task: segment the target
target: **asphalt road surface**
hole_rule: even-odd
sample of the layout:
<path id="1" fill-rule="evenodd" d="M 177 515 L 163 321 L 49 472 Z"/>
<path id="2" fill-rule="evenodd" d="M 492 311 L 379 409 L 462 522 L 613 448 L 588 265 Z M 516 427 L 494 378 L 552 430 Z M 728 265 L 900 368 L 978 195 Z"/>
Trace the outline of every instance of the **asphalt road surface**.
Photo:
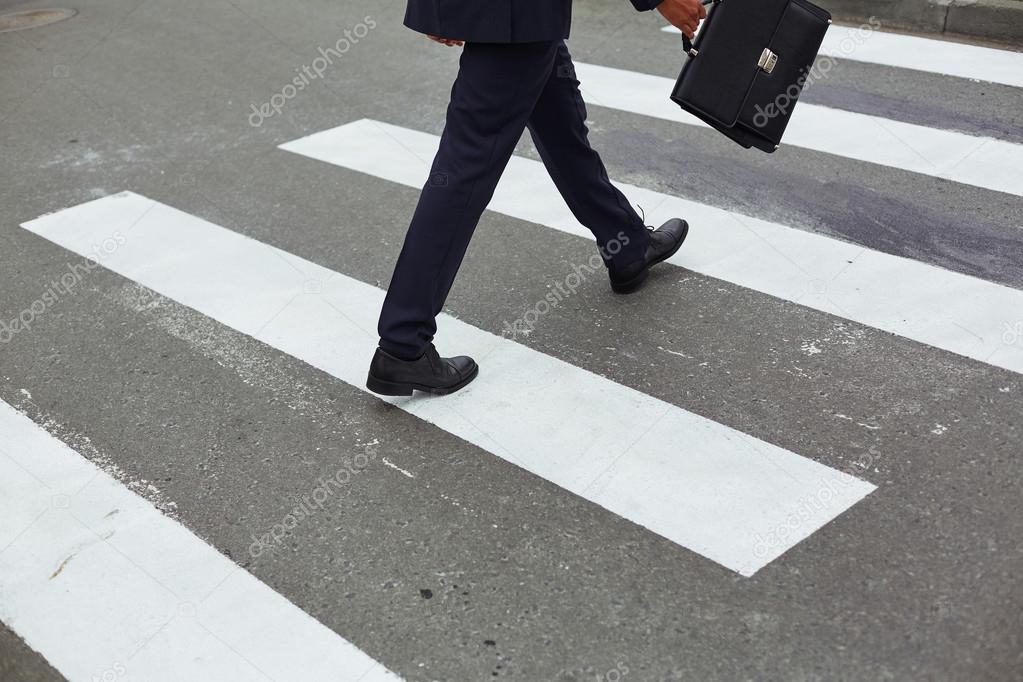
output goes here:
<path id="1" fill-rule="evenodd" d="M 591 138 L 616 182 L 653 224 L 680 214 L 693 224 L 688 242 L 635 297 L 615 297 L 593 260 L 594 245 L 557 197 L 526 135 L 478 229 L 440 324 L 439 351 L 477 356 L 483 370 L 473 386 L 449 398 L 378 399 L 363 388 L 379 305 L 440 131 L 458 54 L 401 28 L 402 3 L 238 0 L 80 0 L 73 19 L 0 37 L 0 680 L 531 680 L 1018 680 L 1023 668 L 1023 53 L 888 34 L 882 26 L 834 27 L 778 153 L 742 150 L 665 101 L 682 59 L 678 37 L 622 0 L 578 0 L 570 45 L 586 100 Z M 43 9 L 45 2 L 0 2 L 0 10 Z"/>

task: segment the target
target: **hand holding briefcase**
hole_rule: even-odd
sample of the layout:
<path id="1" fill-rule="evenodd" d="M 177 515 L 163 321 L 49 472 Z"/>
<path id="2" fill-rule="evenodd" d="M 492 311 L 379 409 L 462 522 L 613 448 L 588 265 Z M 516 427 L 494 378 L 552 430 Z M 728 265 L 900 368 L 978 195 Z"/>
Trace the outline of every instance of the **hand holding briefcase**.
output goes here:
<path id="1" fill-rule="evenodd" d="M 754 147 L 770 153 L 778 148 L 797 100 L 810 73 L 831 19 L 828 12 L 806 0 L 713 0 L 713 6 L 693 44 L 683 35 L 684 47 L 688 57 L 670 98 L 680 106 L 746 148 Z"/>

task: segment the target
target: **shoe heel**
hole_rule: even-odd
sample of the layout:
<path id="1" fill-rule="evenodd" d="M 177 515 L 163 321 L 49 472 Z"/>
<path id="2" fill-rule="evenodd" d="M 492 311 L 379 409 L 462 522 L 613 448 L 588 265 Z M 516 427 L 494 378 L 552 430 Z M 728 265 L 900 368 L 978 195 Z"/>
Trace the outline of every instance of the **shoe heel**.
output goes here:
<path id="1" fill-rule="evenodd" d="M 644 269 L 642 272 L 632 279 L 623 283 L 611 283 L 612 291 L 617 294 L 629 294 L 635 292 L 647 279 L 649 275 L 649 269 Z"/>
<path id="2" fill-rule="evenodd" d="M 377 394 L 391 396 L 411 396 L 414 390 L 406 384 L 395 383 L 377 379 L 370 375 L 367 380 L 366 385 L 368 389 Z"/>

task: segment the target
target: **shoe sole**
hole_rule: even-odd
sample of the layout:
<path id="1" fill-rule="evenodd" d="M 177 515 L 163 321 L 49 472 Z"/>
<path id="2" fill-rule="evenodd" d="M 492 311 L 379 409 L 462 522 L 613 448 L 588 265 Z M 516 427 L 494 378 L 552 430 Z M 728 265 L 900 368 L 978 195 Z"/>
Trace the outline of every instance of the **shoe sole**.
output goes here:
<path id="1" fill-rule="evenodd" d="M 675 255 L 684 243 L 688 235 L 689 227 L 687 222 L 683 221 L 684 228 L 681 238 L 672 250 L 652 262 L 632 279 L 622 283 L 611 282 L 611 287 L 613 292 L 619 294 L 629 294 L 638 290 L 647 279 L 651 268 Z"/>
<path id="2" fill-rule="evenodd" d="M 431 387 L 415 383 L 385 381 L 369 375 L 366 384 L 367 388 L 376 394 L 390 396 L 411 396 L 415 390 L 439 396 L 451 394 L 463 388 L 475 379 L 479 372 L 478 364 L 467 377 L 457 384 L 447 387 Z"/>

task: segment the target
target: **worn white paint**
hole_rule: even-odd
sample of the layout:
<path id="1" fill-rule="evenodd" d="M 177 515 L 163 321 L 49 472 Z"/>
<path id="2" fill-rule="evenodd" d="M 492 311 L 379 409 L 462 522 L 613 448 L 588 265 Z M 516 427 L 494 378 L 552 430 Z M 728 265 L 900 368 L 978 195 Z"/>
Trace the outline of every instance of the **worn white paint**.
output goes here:
<path id="1" fill-rule="evenodd" d="M 862 26 L 831 25 L 826 35 L 820 51 L 821 55 L 837 58 L 876 64 L 1023 88 L 1023 53 L 943 40 L 887 32 L 876 30 L 869 23 Z M 680 31 L 670 25 L 661 30 L 677 35 Z"/>
<path id="2" fill-rule="evenodd" d="M 1023 145 L 1000 140 L 922 126 L 875 116 L 800 102 L 794 111 L 784 136 L 783 145 L 798 147 L 1016 195 L 1023 196 Z M 576 62 L 576 71 L 585 100 L 591 104 L 695 126 L 707 127 L 703 122 L 683 110 L 668 98 L 676 82 L 669 78 Z"/>
<path id="3" fill-rule="evenodd" d="M 301 680 L 381 682 L 400 679 L 168 517 L 6 403 L 0 404 L 0 619 L 71 682 L 101 679 L 146 682 L 179 682 L 183 680 Z"/>
<path id="4" fill-rule="evenodd" d="M 415 478 L 415 475 L 411 472 L 395 464 L 385 457 L 382 458 L 382 463 L 386 466 L 396 471 L 409 478 Z"/>
<path id="5" fill-rule="evenodd" d="M 440 400 L 418 396 L 389 400 L 400 408 L 745 576 L 751 575 L 871 492 L 875 486 L 569 364 L 447 316 L 440 316 L 442 346 L 475 356 L 482 366 L 480 377 L 466 389 Z M 124 236 L 122 245 L 103 259 L 103 266 L 362 389 L 376 337 L 373 331 L 384 291 L 136 194 L 123 193 L 48 215 L 25 224 L 25 228 L 81 255 L 116 230 Z M 827 490 L 828 501 L 806 517 L 801 512 L 806 500 L 815 498 Z"/>
<path id="6" fill-rule="evenodd" d="M 692 226 L 685 247 L 668 262 L 682 267 L 1012 371 L 1023 372 L 1023 344 L 1004 343 L 1005 330 L 1023 311 L 1023 291 L 796 229 L 637 187 L 618 183 L 628 198 L 645 209 L 649 223 L 656 224 L 673 216 L 685 216 Z M 364 119 L 284 144 L 284 149 L 412 187 L 420 187 L 425 182 L 438 142 L 437 136 Z M 590 233 L 575 220 L 539 162 L 515 156 L 511 161 L 488 208 L 499 213 L 589 238 Z"/>

